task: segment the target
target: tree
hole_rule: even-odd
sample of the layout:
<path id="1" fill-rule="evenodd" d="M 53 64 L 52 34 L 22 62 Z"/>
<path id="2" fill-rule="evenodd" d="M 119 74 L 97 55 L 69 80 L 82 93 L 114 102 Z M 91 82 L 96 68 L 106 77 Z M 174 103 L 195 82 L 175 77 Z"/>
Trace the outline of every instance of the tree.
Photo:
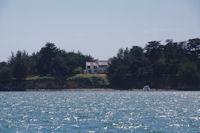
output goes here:
<path id="1" fill-rule="evenodd" d="M 177 87 L 186 86 L 189 88 L 195 86 L 200 88 L 200 45 L 200 39 L 191 39 L 186 42 L 175 42 L 172 40 L 166 40 L 166 44 L 162 45 L 159 41 L 152 41 L 148 43 L 144 49 L 134 45 L 131 49 L 120 49 L 116 56 L 111 59 L 111 63 L 108 69 L 108 78 L 112 86 L 122 88 L 140 88 L 146 84 L 148 84 L 152 87 L 157 88 L 171 88 L 176 89 Z"/>
<path id="2" fill-rule="evenodd" d="M 81 74 L 83 71 L 82 67 L 76 67 L 73 71 L 73 73 L 77 74 Z"/>
<path id="3" fill-rule="evenodd" d="M 153 61 L 153 62 L 158 60 L 158 59 L 162 58 L 163 49 L 163 45 L 161 45 L 159 41 L 150 41 L 152 42 L 148 42 L 148 43 L 144 49 L 145 49 L 145 53 L 146 57 L 147 57 L 151 60 L 149 61 Z"/>
<path id="4" fill-rule="evenodd" d="M 43 46 L 39 52 L 39 57 L 37 65 L 37 70 L 40 75 L 46 75 L 51 74 L 53 69 L 52 62 L 53 58 L 55 58 L 58 51 L 58 50 L 54 43 L 47 43 L 44 47 Z"/>
<path id="5" fill-rule="evenodd" d="M 52 59 L 52 70 L 51 75 L 59 79 L 63 79 L 62 80 L 67 78 L 67 77 L 71 76 L 70 73 L 70 69 L 67 64 L 67 63 L 63 57 L 58 55 L 56 57 Z"/>
<path id="6" fill-rule="evenodd" d="M 182 85 L 191 86 L 195 87 L 200 84 L 200 73 L 197 68 L 197 65 L 196 64 L 189 61 L 188 61 L 183 64 L 181 66 L 178 73 L 180 81 Z"/>
<path id="7" fill-rule="evenodd" d="M 25 62 L 25 61 L 28 57 L 28 54 L 24 51 L 17 51 L 16 55 L 15 56 L 13 52 L 12 55 L 9 61 L 10 66 L 11 64 L 12 70 L 12 74 L 16 79 L 17 80 L 23 80 L 27 75 L 27 68 Z"/>
<path id="8" fill-rule="evenodd" d="M 108 74 L 107 72 L 108 78 L 112 87 L 119 88 L 127 88 L 129 87 L 128 80 L 130 76 L 128 70 L 129 72 L 129 65 L 125 64 L 126 63 L 122 60 L 119 59 L 122 57 L 114 57 L 111 61 L 111 63 L 109 67 L 108 68 Z"/>
<path id="9" fill-rule="evenodd" d="M 200 57 L 200 39 L 198 38 L 194 38 L 196 39 L 192 39 L 188 40 L 187 47 L 188 52 L 191 59 L 194 61 L 198 60 Z"/>
<path id="10" fill-rule="evenodd" d="M 1 68 L 0 71 L 0 81 L 6 81 L 11 80 L 12 76 L 11 70 L 6 66 L 6 67 Z"/>
<path id="11" fill-rule="evenodd" d="M 27 69 L 27 75 L 29 76 L 38 75 L 37 69 L 36 65 L 37 67 L 38 57 L 39 59 L 39 54 L 37 53 L 32 53 L 32 55 L 28 56 L 28 57 L 25 61 L 25 62 Z"/>
<path id="12" fill-rule="evenodd" d="M 74 71 L 75 68 L 80 67 L 85 68 L 85 62 L 88 61 L 93 61 L 93 58 L 90 56 L 84 55 L 80 52 L 76 53 L 72 52 L 67 52 L 56 47 L 55 44 L 51 43 L 47 43 L 44 47 L 43 46 L 38 54 L 37 67 L 37 72 L 41 75 L 48 75 L 53 76 L 57 78 L 65 78 L 73 75 L 76 74 Z"/>
<path id="13" fill-rule="evenodd" d="M 149 67 L 147 58 L 144 57 L 143 49 L 142 48 L 137 46 L 133 46 L 130 50 L 126 48 L 125 50 L 121 49 L 119 51 L 116 58 L 115 56 L 111 61 L 111 63 L 108 69 L 108 78 L 110 82 L 113 87 L 124 88 L 131 88 L 138 87 L 140 83 L 145 83 L 143 82 L 147 81 L 147 76 L 149 72 Z"/>
<path id="14" fill-rule="evenodd" d="M 5 62 L 0 62 L 0 69 L 1 69 L 7 66 L 7 63 Z"/>

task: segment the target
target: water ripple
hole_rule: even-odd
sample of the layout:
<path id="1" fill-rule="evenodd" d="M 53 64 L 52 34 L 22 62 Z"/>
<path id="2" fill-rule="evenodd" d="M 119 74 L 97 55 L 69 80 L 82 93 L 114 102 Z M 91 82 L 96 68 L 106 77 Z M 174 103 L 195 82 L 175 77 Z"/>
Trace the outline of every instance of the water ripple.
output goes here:
<path id="1" fill-rule="evenodd" d="M 200 92 L 151 92 L 147 93 L 143 92 L 134 92 L 130 91 L 114 92 L 111 91 L 101 92 L 92 91 L 94 92 L 69 91 L 71 92 L 0 92 L 0 132 L 47 132 L 88 132 L 92 133 L 97 132 L 134 132 L 147 133 L 145 132 L 159 133 L 163 132 L 167 133 L 180 132 L 188 133 L 192 132 L 196 133 L 200 132 Z"/>

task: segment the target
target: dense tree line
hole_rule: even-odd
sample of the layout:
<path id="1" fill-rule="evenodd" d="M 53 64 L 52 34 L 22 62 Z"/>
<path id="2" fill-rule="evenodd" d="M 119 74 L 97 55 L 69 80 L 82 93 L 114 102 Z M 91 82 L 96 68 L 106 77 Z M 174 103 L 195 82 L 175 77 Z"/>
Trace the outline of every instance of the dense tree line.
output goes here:
<path id="1" fill-rule="evenodd" d="M 85 55 L 79 52 L 78 53 L 72 52 L 67 52 L 64 50 L 58 48 L 52 43 L 48 43 L 43 47 L 42 47 L 40 51 L 31 55 L 30 55 L 25 51 L 19 51 L 18 50 L 16 54 L 13 53 L 7 62 L 0 62 L 0 81 L 5 81 L 13 79 L 18 80 L 22 80 L 26 78 L 28 76 L 49 76 L 54 77 L 57 79 L 65 79 L 68 77 L 78 73 L 81 73 L 85 67 L 85 62 L 88 61 L 92 61 L 94 60 L 91 56 Z"/>
<path id="2" fill-rule="evenodd" d="M 159 41 L 153 41 L 149 42 L 144 48 L 137 46 L 133 46 L 132 48 L 120 49 L 116 56 L 112 58 L 109 66 L 107 72 L 107 76 L 110 83 L 111 87 L 116 88 L 130 89 L 131 88 L 141 88 L 145 85 L 149 85 L 153 88 L 174 89 L 200 89 L 200 38 L 195 38 L 187 41 L 181 42 L 175 42 L 172 40 L 166 40 L 165 44 L 163 44 Z M 0 82 L 12 80 L 23 80 L 27 77 L 36 76 L 41 76 L 53 77 L 62 81 L 69 77 L 82 72 L 85 67 L 85 61 L 95 61 L 92 57 L 81 53 L 69 52 L 56 47 L 54 43 L 48 43 L 43 47 L 39 51 L 30 55 L 25 51 L 17 51 L 16 53 L 12 53 L 8 61 L 6 62 L 0 62 Z"/>
<path id="3" fill-rule="evenodd" d="M 133 48 L 120 49 L 117 55 L 111 59 L 110 67 L 108 69 L 108 76 L 111 86 L 117 88 L 122 88 L 126 89 L 133 88 L 141 88 L 147 84 L 154 88 L 177 89 L 195 89 L 200 88 L 200 41 L 199 37 L 194 39 L 191 39 L 187 41 L 181 42 L 175 42 L 172 40 L 166 40 L 166 44 L 163 44 L 159 41 L 154 41 L 148 42 L 148 44 L 143 48 L 136 46 L 131 47 Z"/>

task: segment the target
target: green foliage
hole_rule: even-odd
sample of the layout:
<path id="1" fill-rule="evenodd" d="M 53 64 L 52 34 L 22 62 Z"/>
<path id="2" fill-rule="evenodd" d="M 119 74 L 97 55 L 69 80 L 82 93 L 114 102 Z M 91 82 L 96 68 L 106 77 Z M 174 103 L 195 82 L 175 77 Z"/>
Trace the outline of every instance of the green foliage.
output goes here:
<path id="1" fill-rule="evenodd" d="M 33 55 L 28 55 L 28 53 L 24 51 L 17 51 L 16 55 L 13 52 L 8 62 L 0 62 L 0 70 L 6 66 L 8 66 L 8 68 L 12 73 L 13 77 L 17 80 L 22 80 L 26 78 L 27 76 L 30 77 L 39 77 L 37 76 L 44 77 L 53 77 L 59 80 L 63 81 L 67 78 L 76 74 L 81 73 L 82 73 L 82 69 L 85 68 L 85 62 L 88 61 L 92 61 L 94 60 L 91 56 L 85 55 L 79 52 L 78 53 L 72 52 L 67 52 L 56 47 L 54 43 L 45 43 L 47 44 L 43 47 L 42 47 L 40 51 L 32 54 Z"/>
<path id="2" fill-rule="evenodd" d="M 63 57 L 58 55 L 56 57 L 52 59 L 52 66 L 50 74 L 55 77 L 59 79 L 64 79 L 69 76 L 71 76 L 70 69 L 67 65 L 67 63 Z"/>
<path id="3" fill-rule="evenodd" d="M 134 46 L 130 49 L 126 48 L 126 50 L 120 49 L 116 57 L 112 58 L 111 63 L 108 69 L 108 78 L 110 82 L 112 87 L 119 88 L 129 89 L 130 88 L 142 88 L 146 84 L 147 84 L 154 88 L 169 88 L 167 89 L 174 88 L 172 89 L 181 88 L 200 88 L 200 39 L 196 38 L 195 39 L 191 39 L 186 42 L 175 42 L 172 40 L 167 40 L 165 45 L 163 45 L 158 41 L 153 41 L 148 43 L 144 49 L 140 48 L 141 47 Z"/>
<path id="4" fill-rule="evenodd" d="M 83 70 L 82 67 L 76 67 L 73 71 L 73 73 L 77 74 L 81 74 Z"/>
<path id="5" fill-rule="evenodd" d="M 162 54 L 163 50 L 162 52 L 163 46 L 164 45 L 161 45 L 159 41 L 151 41 L 153 42 L 148 42 L 148 43 L 144 49 L 146 50 L 145 54 L 147 58 L 148 57 L 150 61 L 154 61 L 157 60 L 162 57 Z"/>
<path id="6" fill-rule="evenodd" d="M 20 80 L 26 79 L 27 80 L 34 80 L 46 78 L 49 79 L 57 79 L 63 83 L 61 84 L 65 84 L 66 78 L 72 85 L 79 85 L 85 87 L 103 87 L 108 85 L 108 79 L 111 86 L 115 88 L 122 88 L 126 89 L 133 88 L 141 88 L 147 84 L 154 88 L 176 89 L 177 88 L 200 88 L 200 38 L 195 38 L 184 42 L 175 42 L 172 40 L 167 40 L 165 44 L 163 44 L 159 41 L 151 41 L 143 48 L 136 46 L 131 47 L 133 48 L 120 49 L 116 56 L 111 59 L 110 65 L 107 71 L 107 77 L 103 74 L 91 75 L 85 74 L 81 74 L 85 66 L 86 61 L 94 61 L 93 57 L 86 55 L 84 55 L 80 52 L 67 52 L 64 50 L 58 48 L 52 43 L 48 43 L 38 52 L 29 55 L 24 51 L 18 51 L 15 55 L 13 52 L 8 62 L 0 62 L 0 81 L 11 80 L 13 75 L 13 79 Z M 76 76 L 72 76 L 76 74 Z"/>
<path id="7" fill-rule="evenodd" d="M 25 63 L 28 57 L 28 55 L 25 51 L 21 52 L 23 51 L 17 51 L 16 55 L 15 56 L 13 52 L 12 55 L 9 61 L 10 64 L 12 68 L 12 74 L 16 80 L 24 80 L 22 79 L 26 78 L 27 74 L 27 67 Z"/>
<path id="8" fill-rule="evenodd" d="M 11 80 L 12 76 L 12 74 L 9 68 L 8 67 L 4 67 L 0 69 L 0 81 L 6 81 Z"/>
<path id="9" fill-rule="evenodd" d="M 52 43 L 48 43 L 43 47 L 42 47 L 39 53 L 39 58 L 37 64 L 37 69 L 39 74 L 44 76 L 45 75 L 51 74 L 53 72 L 52 68 L 53 70 L 53 66 L 52 62 L 54 61 L 52 61 L 56 56 L 58 52 L 58 50 L 54 44 Z"/>
<path id="10" fill-rule="evenodd" d="M 178 73 L 180 80 L 182 84 L 190 85 L 194 86 L 192 85 L 198 85 L 200 80 L 200 73 L 197 68 L 197 65 L 194 63 L 187 61 L 189 62 L 187 62 L 181 66 Z"/>
<path id="11" fill-rule="evenodd" d="M 108 78 L 112 86 L 112 87 L 119 88 L 126 88 L 126 89 L 134 87 L 133 86 L 133 84 L 137 86 L 138 82 L 137 81 L 142 78 L 147 78 L 147 74 L 146 74 L 149 70 L 147 69 L 149 64 L 147 59 L 145 58 L 142 47 L 135 46 L 130 49 L 131 50 L 127 49 L 126 50 L 120 49 L 120 50 L 116 58 L 115 56 L 111 61 L 111 63 L 108 69 Z"/>
<path id="12" fill-rule="evenodd" d="M 88 88 L 86 87 L 93 88 L 97 88 L 108 87 L 108 83 L 106 79 L 106 75 L 104 74 L 88 74 L 84 75 L 82 74 L 78 74 L 80 75 L 73 76 L 67 79 L 68 85 L 69 86 L 71 87 L 69 88 L 78 88 L 76 87 L 83 88 Z"/>
<path id="13" fill-rule="evenodd" d="M 0 62 L 0 69 L 1 69 L 7 66 L 7 63 L 5 62 Z"/>
<path id="14" fill-rule="evenodd" d="M 75 68 L 79 68 L 79 69 L 85 67 L 85 62 L 93 60 L 94 59 L 90 56 L 86 56 L 80 53 L 81 52 L 76 53 L 72 52 L 67 53 L 67 52 L 58 48 L 52 43 L 48 43 L 44 46 L 46 47 L 41 48 L 40 52 L 37 54 L 39 55 L 37 65 L 37 70 L 39 74 L 40 75 L 44 76 L 46 75 L 50 75 L 59 79 L 66 79 L 66 78 L 75 74 L 77 74 L 78 70 L 78 69 L 75 72 Z"/>
<path id="15" fill-rule="evenodd" d="M 39 58 L 39 54 L 37 53 L 33 53 L 32 55 L 28 57 L 28 60 L 26 60 L 27 71 L 28 75 L 40 75 L 38 73 L 37 66 Z"/>
<path id="16" fill-rule="evenodd" d="M 48 79 L 53 80 L 56 79 L 54 77 L 46 76 L 30 76 L 26 77 L 26 80 L 50 80 Z"/>

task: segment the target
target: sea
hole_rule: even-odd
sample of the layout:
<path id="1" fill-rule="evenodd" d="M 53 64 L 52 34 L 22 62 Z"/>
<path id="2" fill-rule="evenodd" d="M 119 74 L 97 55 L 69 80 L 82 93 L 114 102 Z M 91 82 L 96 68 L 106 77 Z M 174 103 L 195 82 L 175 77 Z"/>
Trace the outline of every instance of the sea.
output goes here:
<path id="1" fill-rule="evenodd" d="M 132 132 L 137 133 L 200 133 L 200 91 L 156 91 L 152 92 L 134 91 L 56 91 L 36 92 L 0 92 L 0 133 L 52 133 L 120 133 L 128 133 Z"/>

